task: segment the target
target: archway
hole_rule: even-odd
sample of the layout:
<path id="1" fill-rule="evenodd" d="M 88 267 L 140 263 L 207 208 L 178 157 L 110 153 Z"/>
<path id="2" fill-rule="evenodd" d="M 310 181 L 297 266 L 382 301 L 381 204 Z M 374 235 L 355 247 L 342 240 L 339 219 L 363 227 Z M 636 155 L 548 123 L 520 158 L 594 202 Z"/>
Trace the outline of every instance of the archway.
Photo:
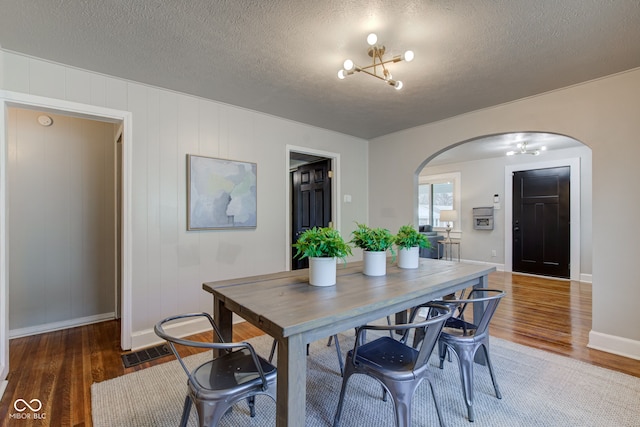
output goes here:
<path id="1" fill-rule="evenodd" d="M 559 165 L 570 165 L 573 172 L 572 182 L 571 235 L 571 279 L 591 282 L 591 149 L 580 142 L 567 136 L 540 132 L 524 132 L 483 136 L 459 142 L 435 154 L 423 162 L 416 171 L 416 212 L 419 212 L 419 188 L 425 176 L 449 176 L 459 173 L 458 192 L 459 220 L 451 235 L 462 239 L 461 248 L 465 261 L 494 264 L 499 270 L 512 271 L 511 252 L 512 227 L 511 222 L 511 185 L 510 174 L 517 170 L 544 168 Z M 473 229 L 472 207 L 492 207 L 494 214 L 494 228 L 490 230 Z M 524 140 L 529 141 L 529 149 L 547 147 L 540 155 L 522 155 L 506 156 L 507 151 L 514 150 L 516 143 Z M 442 228 L 435 227 L 437 231 L 442 232 Z"/>

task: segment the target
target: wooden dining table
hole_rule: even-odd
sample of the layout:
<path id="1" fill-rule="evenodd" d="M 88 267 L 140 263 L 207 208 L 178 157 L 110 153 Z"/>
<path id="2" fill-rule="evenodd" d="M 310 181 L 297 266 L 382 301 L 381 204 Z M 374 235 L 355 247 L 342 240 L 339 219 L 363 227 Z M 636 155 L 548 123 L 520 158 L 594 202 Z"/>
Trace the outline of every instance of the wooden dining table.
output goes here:
<path id="1" fill-rule="evenodd" d="M 306 344 L 397 313 L 405 313 L 408 309 L 468 287 L 487 287 L 489 273 L 496 270 L 494 266 L 421 258 L 418 269 L 401 269 L 389 261 L 386 275 L 373 277 L 362 275 L 362 262 L 351 262 L 346 265 L 339 264 L 336 285 L 327 287 L 309 286 L 307 269 L 281 272 L 270 274 L 203 283 L 203 289 L 213 295 L 214 302 L 213 309 L 215 320 L 225 341 L 232 341 L 233 312 L 278 340 L 276 426 L 300 427 L 305 425 L 306 383 Z"/>

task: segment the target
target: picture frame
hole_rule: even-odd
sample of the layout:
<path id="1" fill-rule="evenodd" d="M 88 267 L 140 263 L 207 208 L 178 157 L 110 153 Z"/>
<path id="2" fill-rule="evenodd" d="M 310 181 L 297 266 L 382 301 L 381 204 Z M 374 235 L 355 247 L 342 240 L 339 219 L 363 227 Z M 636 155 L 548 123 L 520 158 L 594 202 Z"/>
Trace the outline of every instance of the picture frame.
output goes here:
<path id="1" fill-rule="evenodd" d="M 187 230 L 205 230 L 257 228 L 257 164 L 254 163 L 187 154 Z"/>

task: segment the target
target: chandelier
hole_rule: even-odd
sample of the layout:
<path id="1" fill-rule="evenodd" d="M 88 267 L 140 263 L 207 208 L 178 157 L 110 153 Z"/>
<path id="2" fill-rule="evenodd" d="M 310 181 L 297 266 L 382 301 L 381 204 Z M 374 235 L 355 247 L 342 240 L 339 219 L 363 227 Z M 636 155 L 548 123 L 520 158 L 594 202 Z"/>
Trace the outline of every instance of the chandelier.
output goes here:
<path id="1" fill-rule="evenodd" d="M 403 82 L 399 80 L 394 80 L 386 64 L 399 62 L 404 60 L 408 62 L 412 61 L 414 57 L 413 51 L 409 50 L 403 54 L 395 56 L 390 59 L 384 60 L 384 55 L 386 50 L 384 45 L 377 45 L 377 35 L 372 33 L 367 36 L 367 43 L 369 44 L 368 53 L 373 62 L 369 65 L 361 67 L 357 65 L 350 59 L 344 60 L 343 67 L 338 73 L 338 78 L 342 79 L 357 72 L 362 72 L 379 79 L 394 87 L 397 91 L 403 88 Z"/>
<path id="2" fill-rule="evenodd" d="M 543 146 L 539 149 L 533 149 L 529 150 L 527 147 L 527 143 L 528 142 L 525 141 L 518 143 L 516 147 L 519 149 L 517 150 L 509 151 L 505 154 L 508 156 L 524 154 L 534 155 L 536 156 L 540 154 L 541 152 L 546 150 L 546 146 Z"/>

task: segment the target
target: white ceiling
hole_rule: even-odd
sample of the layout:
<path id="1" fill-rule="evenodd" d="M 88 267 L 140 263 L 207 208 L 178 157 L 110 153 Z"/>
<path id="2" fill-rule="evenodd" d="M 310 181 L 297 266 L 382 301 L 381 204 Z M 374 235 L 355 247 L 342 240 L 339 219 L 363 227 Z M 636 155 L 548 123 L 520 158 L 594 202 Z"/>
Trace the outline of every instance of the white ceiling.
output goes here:
<path id="1" fill-rule="evenodd" d="M 636 0 L 513 0 L 436 1 L 330 0 L 132 0 L 0 0 L 0 45 L 3 49 L 207 98 L 368 139 L 385 134 L 627 70 L 640 66 L 640 2 Z M 404 81 L 404 89 L 400 91 L 361 73 L 340 81 L 336 75 L 347 56 L 360 65 L 368 64 L 366 34 L 374 31 L 393 56 L 411 48 L 417 56 L 414 62 L 391 64 L 393 77 Z"/>

